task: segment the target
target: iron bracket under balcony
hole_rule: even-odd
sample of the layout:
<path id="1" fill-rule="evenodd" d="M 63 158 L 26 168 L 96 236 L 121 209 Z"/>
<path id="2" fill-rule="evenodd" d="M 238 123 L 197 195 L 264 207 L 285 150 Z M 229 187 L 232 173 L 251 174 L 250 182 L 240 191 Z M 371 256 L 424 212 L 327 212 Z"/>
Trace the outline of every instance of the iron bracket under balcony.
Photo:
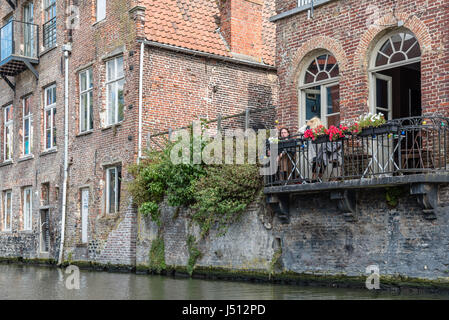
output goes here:
<path id="1" fill-rule="evenodd" d="M 16 3 L 16 1 L 10 0 L 6 0 L 6 2 L 10 5 L 13 10 L 15 10 L 17 6 Z"/>

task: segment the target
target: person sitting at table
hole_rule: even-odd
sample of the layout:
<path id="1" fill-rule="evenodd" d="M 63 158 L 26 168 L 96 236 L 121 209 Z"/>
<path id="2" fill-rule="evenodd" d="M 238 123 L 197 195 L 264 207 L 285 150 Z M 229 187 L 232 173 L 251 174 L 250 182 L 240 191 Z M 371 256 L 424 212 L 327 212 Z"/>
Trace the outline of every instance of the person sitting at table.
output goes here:
<path id="1" fill-rule="evenodd" d="M 280 152 L 277 158 L 279 178 L 279 180 L 288 180 L 289 176 L 293 169 L 294 150 L 283 149 L 282 152 L 280 149 L 279 152 Z M 279 136 L 279 140 L 281 141 L 290 139 L 290 131 L 284 127 L 280 129 Z M 294 178 L 293 174 L 290 178 Z"/>

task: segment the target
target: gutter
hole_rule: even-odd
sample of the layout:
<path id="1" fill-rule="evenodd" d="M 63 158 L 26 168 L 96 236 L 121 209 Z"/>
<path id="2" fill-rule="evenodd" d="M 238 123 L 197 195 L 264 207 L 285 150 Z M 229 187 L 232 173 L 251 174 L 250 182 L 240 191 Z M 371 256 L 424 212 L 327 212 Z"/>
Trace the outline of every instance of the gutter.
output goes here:
<path id="1" fill-rule="evenodd" d="M 65 79 L 64 84 L 64 168 L 62 210 L 61 232 L 60 247 L 58 261 L 58 265 L 61 265 L 63 261 L 63 255 L 65 236 L 66 215 L 67 209 L 67 191 L 68 169 L 68 155 L 69 131 L 68 127 L 69 123 L 69 115 L 68 117 L 69 106 L 69 55 L 72 49 L 71 43 L 68 43 L 63 46 L 64 58 L 65 62 L 64 75 Z"/>
<path id="2" fill-rule="evenodd" d="M 314 0 L 314 1 L 308 4 L 300 6 L 290 10 L 281 13 L 271 17 L 269 19 L 270 22 L 275 22 L 282 19 L 290 17 L 304 11 L 308 10 L 312 10 L 316 7 L 320 6 L 329 2 L 334 1 L 332 0 Z M 313 3 L 313 8 L 312 6 Z"/>
<path id="3" fill-rule="evenodd" d="M 176 46 L 161 43 L 148 40 L 139 40 L 137 41 L 153 47 L 164 49 L 176 52 L 184 53 L 189 55 L 203 57 L 222 61 L 244 65 L 252 67 L 275 71 L 277 70 L 275 66 L 268 65 L 262 63 L 249 61 L 236 58 L 222 56 L 215 54 L 208 53 Z"/>
<path id="4" fill-rule="evenodd" d="M 144 49 L 145 45 L 144 42 L 141 43 L 140 52 L 139 76 L 139 82 L 138 103 L 138 155 L 137 162 L 139 165 L 142 155 L 142 119 L 143 97 L 143 76 L 144 54 Z"/>

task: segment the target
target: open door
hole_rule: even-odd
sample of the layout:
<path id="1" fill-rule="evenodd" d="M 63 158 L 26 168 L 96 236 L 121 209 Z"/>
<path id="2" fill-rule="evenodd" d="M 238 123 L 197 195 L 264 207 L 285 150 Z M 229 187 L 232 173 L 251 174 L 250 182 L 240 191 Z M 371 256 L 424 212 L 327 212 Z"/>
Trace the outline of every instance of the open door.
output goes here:
<path id="1" fill-rule="evenodd" d="M 392 85 L 392 78 L 393 77 L 377 73 L 373 73 L 374 81 L 373 80 L 374 87 L 374 94 L 375 92 L 374 101 L 375 113 L 383 113 L 386 119 L 388 120 L 392 119 L 393 115 L 393 109 L 392 104 L 393 106 Z"/>

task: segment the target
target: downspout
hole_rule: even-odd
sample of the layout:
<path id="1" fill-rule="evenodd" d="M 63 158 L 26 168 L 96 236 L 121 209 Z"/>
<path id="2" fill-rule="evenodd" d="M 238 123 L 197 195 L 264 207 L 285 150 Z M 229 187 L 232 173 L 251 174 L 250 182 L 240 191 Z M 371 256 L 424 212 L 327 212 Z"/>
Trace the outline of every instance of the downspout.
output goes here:
<path id="1" fill-rule="evenodd" d="M 145 45 L 143 41 L 141 44 L 140 51 L 140 55 L 139 76 L 139 87 L 138 100 L 139 98 L 138 104 L 139 102 L 138 111 L 138 155 L 137 161 L 138 165 L 142 156 L 142 125 L 143 93 L 143 75 L 144 53 L 144 47 Z"/>
<path id="2" fill-rule="evenodd" d="M 68 169 L 68 154 L 69 132 L 69 114 L 68 116 L 69 108 L 69 55 L 72 49 L 71 44 L 72 43 L 68 43 L 63 46 L 64 57 L 65 63 L 64 74 L 65 78 L 64 87 L 64 168 L 63 187 L 62 210 L 61 232 L 60 247 L 59 252 L 58 265 L 62 265 L 65 236 L 65 231 L 67 204 L 67 191 Z"/>

